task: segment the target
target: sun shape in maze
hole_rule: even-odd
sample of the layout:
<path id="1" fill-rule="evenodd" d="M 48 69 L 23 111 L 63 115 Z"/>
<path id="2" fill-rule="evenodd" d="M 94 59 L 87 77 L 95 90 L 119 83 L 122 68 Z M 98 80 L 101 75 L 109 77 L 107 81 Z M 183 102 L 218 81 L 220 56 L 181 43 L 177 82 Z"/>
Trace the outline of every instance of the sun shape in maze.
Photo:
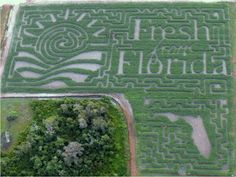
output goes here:
<path id="1" fill-rule="evenodd" d="M 88 46 L 92 39 L 98 37 L 101 30 L 100 28 L 93 28 L 94 31 L 88 30 L 95 22 L 92 18 L 84 21 L 81 19 L 70 17 L 68 15 L 68 9 L 63 16 L 59 13 L 64 13 L 64 11 L 59 11 L 55 14 L 51 13 L 33 15 L 25 13 L 22 18 L 24 22 L 20 29 L 19 34 L 21 34 L 20 40 L 14 50 L 15 55 L 9 75 L 10 80 L 11 80 L 20 87 L 22 81 L 29 86 L 39 86 L 39 88 L 64 88 L 70 86 L 76 86 L 81 83 L 85 83 L 85 80 L 91 77 L 98 77 L 101 75 L 100 70 L 106 59 L 106 52 L 103 50 L 99 50 Z M 90 33 L 94 34 L 92 38 Z M 74 19 L 69 21 L 68 18 Z M 74 10 L 73 13 L 77 13 Z"/>
<path id="2" fill-rule="evenodd" d="M 176 90 L 205 94 L 211 88 L 210 92 L 225 92 L 227 88 L 225 80 L 230 74 L 229 63 L 227 59 L 229 54 L 228 19 L 228 11 L 226 7 L 207 8 L 171 7 L 167 8 L 163 6 L 157 7 L 140 8 L 130 7 L 125 10 L 101 7 L 79 8 L 68 6 L 64 8 L 55 8 L 51 10 L 43 9 L 33 10 L 28 7 L 21 7 L 13 44 L 8 67 L 5 71 L 5 78 L 3 84 L 7 90 L 16 88 L 42 88 L 40 90 L 64 88 L 70 89 L 71 87 L 84 88 L 88 87 L 92 88 L 101 87 L 109 89 L 110 87 L 126 89 L 128 87 L 141 88 L 148 92 L 154 90 Z M 223 79 L 218 80 L 214 79 L 211 84 L 205 83 L 211 78 L 216 76 Z"/>
<path id="3" fill-rule="evenodd" d="M 230 133 L 230 104 L 229 97 L 231 93 L 230 40 L 229 31 L 230 19 L 228 6 L 220 4 L 199 4 L 195 6 L 188 4 L 160 4 L 156 5 L 148 4 L 136 4 L 128 5 L 94 4 L 55 6 L 46 9 L 42 6 L 21 7 L 15 31 L 15 35 L 5 68 L 5 74 L 3 78 L 3 86 L 4 92 L 23 92 L 46 93 L 51 92 L 64 93 L 73 92 L 80 93 L 84 92 L 97 93 L 124 93 L 132 107 L 134 114 L 137 137 L 137 164 L 140 175 L 172 174 L 189 175 L 225 175 L 231 174 L 232 164 Z"/>
<path id="4" fill-rule="evenodd" d="M 79 51 L 83 51 L 86 47 L 88 36 L 84 29 L 83 29 L 78 25 L 67 23 L 60 23 L 62 24 L 54 25 L 52 26 L 43 31 L 43 32 L 39 37 L 36 44 L 36 51 L 41 54 L 44 58 L 48 60 L 59 61 L 67 59 L 69 57 L 75 56 Z"/>

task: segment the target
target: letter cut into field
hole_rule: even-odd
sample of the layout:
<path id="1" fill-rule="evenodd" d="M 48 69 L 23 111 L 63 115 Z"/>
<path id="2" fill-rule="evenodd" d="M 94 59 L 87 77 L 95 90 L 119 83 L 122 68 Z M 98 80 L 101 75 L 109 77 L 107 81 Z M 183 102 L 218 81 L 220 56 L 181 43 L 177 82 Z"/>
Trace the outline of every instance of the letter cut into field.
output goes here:
<path id="1" fill-rule="evenodd" d="M 134 113 L 134 117 L 136 141 L 136 162 L 138 174 L 143 175 L 173 174 L 188 175 L 208 175 L 219 176 L 232 175 L 233 164 L 231 132 L 232 128 L 231 103 L 230 99 L 232 84 L 230 60 L 231 41 L 229 28 L 231 21 L 228 3 L 209 4 L 191 3 L 173 3 L 169 4 L 161 3 L 138 3 L 88 4 L 80 4 L 48 5 L 46 9 L 45 5 L 21 5 L 17 13 L 16 21 L 2 79 L 2 92 L 7 93 L 121 93 L 129 100 Z"/>

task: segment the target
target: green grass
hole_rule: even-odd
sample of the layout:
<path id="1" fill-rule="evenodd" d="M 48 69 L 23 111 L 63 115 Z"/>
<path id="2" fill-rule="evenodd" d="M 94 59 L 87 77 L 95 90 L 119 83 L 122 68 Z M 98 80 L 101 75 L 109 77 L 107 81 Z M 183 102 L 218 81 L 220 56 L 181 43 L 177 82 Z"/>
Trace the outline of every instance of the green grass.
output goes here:
<path id="1" fill-rule="evenodd" d="M 186 168 L 187 175 L 210 175 L 217 176 L 232 175 L 234 169 L 232 153 L 234 147 L 231 137 L 232 123 L 234 119 L 233 114 L 232 96 L 233 80 L 231 76 L 232 66 L 230 59 L 230 49 L 236 50 L 230 46 L 233 32 L 229 28 L 235 15 L 228 13 L 229 8 L 235 12 L 231 4 L 223 3 L 122 3 L 111 4 L 73 4 L 55 5 L 44 5 L 22 6 L 18 13 L 11 48 L 5 68 L 2 85 L 3 92 L 52 93 L 123 93 L 129 101 L 132 107 L 134 115 L 137 140 L 136 147 L 137 164 L 140 175 L 177 174 L 180 168 Z M 154 114 L 169 112 L 179 115 L 201 116 L 212 146 L 211 153 L 208 159 L 203 157 L 196 148 L 191 137 L 192 130 L 190 126 L 180 121 L 174 123 L 162 119 Z M 67 38 L 67 34 L 61 34 L 53 39 L 54 34 L 48 35 L 46 39 L 44 34 L 63 24 L 68 31 L 73 24 L 75 29 L 83 28 L 82 33 L 86 31 L 88 38 L 86 47 L 80 48 L 74 53 L 59 44 L 76 38 L 59 41 L 61 35 Z M 68 60 L 75 55 L 91 51 L 102 51 L 102 60 Z M 90 75 L 84 82 L 78 83 L 64 75 L 56 78 L 50 77 L 63 72 Z M 63 70 L 64 65 L 78 64 L 82 63 L 97 64 L 100 68 L 93 72 L 83 69 L 67 68 Z M 66 88 L 42 88 L 41 86 L 49 83 L 53 81 L 60 81 L 66 84 Z M 139 40 L 133 40 L 135 24 L 137 19 L 142 19 Z M 38 69 L 31 66 L 14 69 L 14 62 L 22 61 L 32 63 L 38 66 Z M 40 78 L 27 78 L 18 74 L 25 71 L 35 72 L 43 77 Z M 123 74 L 118 73 L 121 52 L 125 51 L 123 70 Z M 49 57 L 55 46 L 45 46 L 50 42 L 42 41 L 47 39 L 56 43 L 59 50 Z M 156 27 L 155 40 L 150 40 L 151 27 Z M 206 56 L 207 72 L 200 72 L 203 68 L 204 61 L 201 59 Z M 191 50 L 184 53 L 183 48 L 177 49 L 172 47 L 191 47 Z M 171 75 L 168 71 L 168 61 L 172 61 Z M 186 62 L 186 73 L 184 74 L 181 60 Z M 84 16 L 77 24 L 77 18 L 84 13 L 91 14 Z M 29 53 L 35 56 L 20 56 L 19 52 Z M 209 29 L 209 39 L 207 39 L 206 28 L 199 28 L 206 25 Z M 163 71 L 159 73 L 160 67 L 158 61 L 163 64 Z M 93 46 L 89 44 L 102 43 L 106 45 Z M 162 29 L 166 29 L 166 37 L 163 37 Z M 199 30 L 195 31 L 194 24 L 197 23 Z M 161 47 L 168 47 L 173 49 L 166 51 Z M 28 24 L 22 24 L 22 20 L 27 20 Z M 101 32 L 100 36 L 93 35 L 96 32 Z M 223 61 L 227 71 L 223 71 Z M 51 16 L 57 17 L 54 23 Z M 143 55 L 142 66 L 141 63 L 141 51 Z M 82 40 L 78 39 L 74 44 Z M 22 32 L 24 27 L 26 33 Z M 177 139 L 173 134 L 178 135 Z M 156 47 L 157 51 L 153 52 Z"/>
<path id="2" fill-rule="evenodd" d="M 118 106 L 116 107 L 110 107 L 110 109 L 108 111 L 110 114 L 111 119 L 114 124 L 116 129 L 114 135 L 114 142 L 118 142 L 116 143 L 121 147 L 118 153 L 120 155 L 116 155 L 114 158 L 113 163 L 112 165 L 114 169 L 117 169 L 118 174 L 124 174 L 129 175 L 130 173 L 128 168 L 129 150 L 128 135 L 128 131 L 127 126 L 125 122 L 125 118 L 123 113 L 121 113 L 121 111 Z"/>
<path id="3" fill-rule="evenodd" d="M 231 27 L 232 45 L 232 67 L 234 72 L 236 72 L 236 3 L 232 3 L 230 4 L 231 20 Z M 235 75 L 233 82 L 234 83 L 233 90 L 233 115 L 232 113 L 233 119 L 233 125 L 232 123 L 233 131 L 233 139 L 236 139 L 236 77 Z M 236 141 L 234 141 L 234 160 L 234 175 L 236 175 Z"/>
<path id="4" fill-rule="evenodd" d="M 20 133 L 24 131 L 28 126 L 31 122 L 32 114 L 30 106 L 31 99 L 11 98 L 2 99 L 1 100 L 1 114 L 0 112 L 1 120 L 1 133 L 5 131 L 9 131 L 11 136 L 12 136 L 12 142 L 11 146 L 7 149 L 7 151 L 11 151 L 13 147 L 17 144 L 18 141 L 17 140 L 19 137 Z M 6 119 L 6 118 L 11 115 L 16 115 L 17 117 L 17 119 L 13 121 L 9 124 L 9 123 Z"/>

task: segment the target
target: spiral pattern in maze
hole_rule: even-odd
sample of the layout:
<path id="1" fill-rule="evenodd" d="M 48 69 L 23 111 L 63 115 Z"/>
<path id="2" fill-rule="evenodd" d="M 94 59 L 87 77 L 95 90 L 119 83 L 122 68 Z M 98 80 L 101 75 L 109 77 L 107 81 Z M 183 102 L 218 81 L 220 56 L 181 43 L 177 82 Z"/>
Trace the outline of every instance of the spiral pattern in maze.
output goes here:
<path id="1" fill-rule="evenodd" d="M 36 46 L 37 49 L 40 54 L 45 58 L 52 60 L 59 60 L 64 59 L 68 57 L 70 57 L 78 53 L 83 50 L 86 46 L 87 35 L 85 31 L 80 27 L 77 25 L 67 23 L 63 23 L 63 24 L 56 25 L 49 28 L 44 31 L 38 39 Z"/>
<path id="2" fill-rule="evenodd" d="M 87 4 L 83 6 L 73 4 L 54 7 L 50 7 L 50 11 L 43 6 L 34 6 L 35 10 L 23 8 L 18 20 L 22 22 L 15 30 L 16 35 L 22 33 L 19 37 L 14 39 L 6 66 L 2 87 L 5 93 L 31 92 L 38 93 L 66 93 L 70 92 L 83 93 L 124 93 L 133 109 L 134 113 L 136 132 L 136 159 L 139 175 L 152 175 L 163 174 L 228 176 L 232 174 L 232 146 L 230 134 L 232 121 L 230 103 L 228 99 L 231 94 L 230 39 L 229 31 L 230 19 L 228 6 L 220 4 L 208 5 L 174 4 L 156 4 L 141 4 L 124 5 L 118 8 L 116 4 L 102 5 Z M 197 123 L 192 127 L 194 119 Z M 201 136 L 201 141 L 195 141 Z M 201 128 L 196 131 L 197 126 Z"/>

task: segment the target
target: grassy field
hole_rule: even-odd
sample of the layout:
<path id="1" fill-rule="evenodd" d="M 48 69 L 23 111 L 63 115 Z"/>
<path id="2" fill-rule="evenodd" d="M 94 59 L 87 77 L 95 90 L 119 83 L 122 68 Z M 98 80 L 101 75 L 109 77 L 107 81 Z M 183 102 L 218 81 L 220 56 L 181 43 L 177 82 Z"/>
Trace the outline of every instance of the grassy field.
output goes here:
<path id="1" fill-rule="evenodd" d="M 17 142 L 17 138 L 18 138 L 20 133 L 24 131 L 30 123 L 32 117 L 30 105 L 31 99 L 26 99 L 14 98 L 10 99 L 1 99 L 1 133 L 8 130 L 12 138 L 12 143 L 8 150 L 6 151 L 10 151 L 14 146 Z M 18 118 L 10 123 L 9 123 L 6 118 L 9 116 L 13 116 L 11 115 L 16 115 L 17 117 Z"/>
<path id="2" fill-rule="evenodd" d="M 12 93 L 16 92 L 39 93 L 123 93 L 130 102 L 134 114 L 137 140 L 136 145 L 136 158 L 138 169 L 140 175 L 155 175 L 159 174 L 176 175 L 201 175 L 224 176 L 233 174 L 234 166 L 232 131 L 233 113 L 232 95 L 233 85 L 231 55 L 232 34 L 231 25 L 235 16 L 230 12 L 234 12 L 232 4 L 222 3 L 134 3 L 123 3 L 111 4 L 82 4 L 46 5 L 22 6 L 18 12 L 11 47 L 5 67 L 2 84 L 3 92 Z M 199 142 L 199 134 L 206 139 Z"/>

